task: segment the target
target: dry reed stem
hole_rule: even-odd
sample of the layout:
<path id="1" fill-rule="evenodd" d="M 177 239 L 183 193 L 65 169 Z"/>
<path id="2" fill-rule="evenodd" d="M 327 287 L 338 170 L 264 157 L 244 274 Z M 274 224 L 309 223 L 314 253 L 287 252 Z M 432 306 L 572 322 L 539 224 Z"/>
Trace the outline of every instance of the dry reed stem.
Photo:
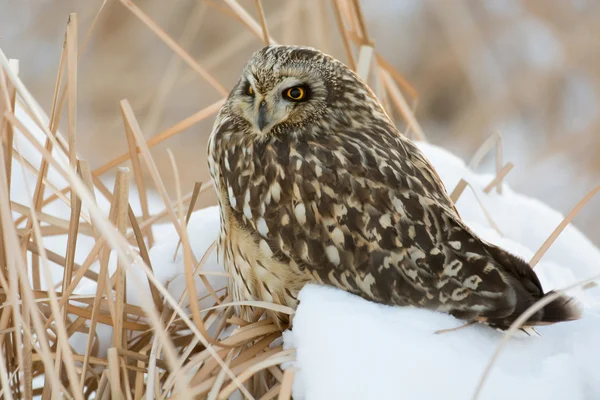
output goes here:
<path id="1" fill-rule="evenodd" d="M 207 395 L 207 400 L 216 400 L 223 385 L 226 377 L 225 374 L 225 370 L 221 369 L 218 373 L 216 377 L 215 381 L 211 389 Z M 225 362 L 229 368 L 231 362 L 234 355 L 234 351 L 237 349 L 231 349 L 228 353 L 225 359 Z"/>
<path id="2" fill-rule="evenodd" d="M 283 375 L 283 379 L 281 383 L 281 388 L 279 393 L 278 400 L 290 400 L 291 398 L 293 382 L 294 382 L 295 368 L 291 367 L 286 370 Z"/>
<path id="3" fill-rule="evenodd" d="M 137 141 L 144 159 L 157 189 L 166 207 L 169 216 L 177 232 L 182 239 L 186 233 L 179 222 L 176 216 L 165 188 L 157 168 L 153 160 L 148 147 L 143 139 L 143 135 L 136 120 L 132 110 L 127 100 L 122 100 L 121 104 L 126 120 L 127 118 Z M 202 331 L 202 327 L 198 325 L 201 320 L 198 305 L 192 300 L 195 299 L 195 285 L 192 285 L 192 291 L 189 295 L 192 309 L 192 314 L 194 317 L 194 321 Z M 214 294 L 216 300 L 218 297 L 207 280 L 202 276 L 204 283 L 210 292 Z M 196 265 L 195 257 L 191 253 L 191 258 Z M 183 205 L 180 202 L 180 207 Z M 191 268 L 189 272 L 191 273 Z"/>
<path id="4" fill-rule="evenodd" d="M 498 132 L 499 139 L 496 145 L 496 178 L 497 182 L 496 189 L 498 194 L 502 194 L 502 186 L 503 176 L 501 173 L 503 166 L 503 143 L 501 134 Z"/>
<path id="5" fill-rule="evenodd" d="M 103 1 L 95 15 L 85 35 L 78 52 L 78 57 L 80 57 L 89 40 L 98 21 L 107 3 L 107 0 L 103 0 Z"/>
<path id="6" fill-rule="evenodd" d="M 450 199 L 451 199 L 455 205 L 463 193 L 468 186 L 471 190 L 483 213 L 491 227 L 501 236 L 503 236 L 501 231 L 485 207 L 483 203 L 479 197 L 474 187 L 465 180 L 461 179 L 458 183 L 453 191 L 450 195 Z"/>
<path id="7" fill-rule="evenodd" d="M 222 308 L 230 306 L 247 306 L 269 310 L 289 315 L 293 315 L 295 312 L 293 308 L 279 304 L 263 301 L 258 301 L 246 300 L 244 301 L 234 301 L 226 303 L 222 303 L 214 306 L 203 309 L 202 311 L 208 311 Z"/>
<path id="8" fill-rule="evenodd" d="M 146 141 L 146 145 L 151 148 L 161 143 L 167 139 L 175 135 L 209 117 L 217 113 L 224 103 L 224 99 L 222 99 L 206 107 L 194 114 L 171 127 L 154 136 Z M 102 166 L 92 171 L 94 177 L 97 177 L 107 172 L 113 168 L 130 159 L 129 152 L 125 152 Z M 44 200 L 43 205 L 49 204 L 50 203 L 58 198 L 58 197 L 55 193 Z M 60 192 L 65 193 L 70 189 L 67 187 Z M 136 151 L 139 153 L 139 146 Z M 145 225 L 140 227 L 144 229 Z"/>
<path id="9" fill-rule="evenodd" d="M 502 151 L 497 148 L 502 146 L 502 137 L 500 133 L 496 131 L 485 140 L 475 153 L 468 164 L 468 168 L 473 171 L 475 171 L 485 156 L 495 147 L 496 149 L 497 163 L 500 157 L 500 164 L 502 161 L 501 157 Z"/>
<path id="10" fill-rule="evenodd" d="M 148 219 L 149 217 L 147 190 L 144 182 L 142 169 L 137 151 L 136 142 L 128 121 L 125 117 L 123 109 L 121 109 L 122 114 L 125 125 L 125 130 L 129 152 L 129 155 L 133 169 L 135 182 L 138 192 L 143 219 Z M 152 248 L 153 242 L 152 231 L 150 227 L 147 227 L 144 232 L 148 238 L 148 245 Z"/>
<path id="11" fill-rule="evenodd" d="M 168 212 L 167 208 L 149 218 L 148 220 L 144 221 L 140 224 L 140 228 L 146 227 L 155 223 L 159 220 L 167 216 Z M 214 185 L 212 181 L 203 185 L 199 192 L 199 194 L 206 192 L 209 188 L 213 188 Z M 193 193 L 190 193 L 182 198 L 183 205 L 191 200 Z M 172 202 L 171 206 L 173 209 L 177 209 L 177 204 Z"/>
<path id="12" fill-rule="evenodd" d="M 111 395 L 113 399 L 123 399 L 123 393 L 120 387 L 119 359 L 117 349 L 113 347 L 113 348 L 108 349 L 108 362 L 109 380 L 111 391 Z"/>
<path id="13" fill-rule="evenodd" d="M 247 28 L 259 39 L 263 40 L 268 31 L 266 28 L 266 22 L 263 28 L 236 0 L 223 0 L 232 10 L 240 19 Z M 275 45 L 278 43 L 270 37 L 268 39 L 268 43 Z M 258 12 L 260 13 L 262 18 L 262 12 Z"/>
<path id="14" fill-rule="evenodd" d="M 332 5 L 340 33 L 342 37 L 343 42 L 346 53 L 348 66 L 353 70 L 356 70 L 356 65 L 353 54 L 348 33 L 345 26 L 341 12 L 340 6 L 338 0 L 331 0 Z"/>
<path id="15" fill-rule="evenodd" d="M 34 175 L 37 176 L 39 173 L 38 169 L 34 166 L 20 154 L 17 145 L 16 141 L 12 150 L 13 159 L 14 157 L 20 164 Z M 61 200 L 64 204 L 70 206 L 70 200 L 51 182 L 46 178 L 43 179 L 43 184 L 50 189 L 53 193 L 57 194 L 57 198 Z M 82 217 L 88 222 L 90 221 L 87 215 L 83 214 Z M 15 225 L 20 225 L 15 222 Z"/>
<path id="16" fill-rule="evenodd" d="M 35 214 L 39 220 L 43 222 L 49 223 L 52 227 L 56 228 L 60 228 L 60 233 L 67 233 L 69 229 L 70 220 L 62 219 L 43 212 L 39 212 Z M 11 206 L 14 211 L 25 216 L 30 217 L 32 211 L 31 211 L 30 207 L 11 201 Z M 80 233 L 90 236 L 92 235 L 92 229 L 91 225 L 87 224 L 81 224 L 79 228 L 80 228 Z M 18 232 L 31 233 L 33 230 L 19 229 Z"/>
<path id="17" fill-rule="evenodd" d="M 373 60 L 373 55 L 374 51 L 373 47 L 366 45 L 362 45 L 360 48 L 358 62 L 356 72 L 361 77 L 364 82 L 367 82 L 369 77 L 369 72 L 370 72 Z"/>
<path id="18" fill-rule="evenodd" d="M 244 22 L 231 8 L 226 5 L 220 4 L 223 2 L 218 2 L 218 3 L 213 0 L 205 0 L 205 3 L 214 9 L 222 14 L 235 20 L 243 24 L 244 24 Z M 244 34 L 247 34 L 247 31 L 244 31 Z"/>
<path id="19" fill-rule="evenodd" d="M 67 74 L 68 96 L 68 139 L 69 161 L 72 167 L 76 167 L 76 137 L 77 115 L 77 55 L 78 47 L 77 43 L 78 39 L 78 19 L 76 13 L 70 13 L 67 25 L 67 30 L 66 34 L 67 40 Z M 72 191 L 71 196 L 74 197 L 74 191 Z"/>
<path id="20" fill-rule="evenodd" d="M 293 349 L 282 351 L 262 361 L 255 363 L 250 367 L 244 370 L 238 377 L 241 382 L 244 382 L 258 372 L 271 366 L 279 365 L 283 363 L 290 362 L 295 360 L 295 350 Z M 222 390 L 217 398 L 220 400 L 226 400 L 234 392 L 237 387 L 236 382 L 233 382 L 229 384 Z"/>
<path id="21" fill-rule="evenodd" d="M 416 119 L 413 112 L 406 101 L 403 95 L 389 74 L 386 70 L 380 69 L 383 82 L 392 101 L 394 103 L 406 122 L 411 131 L 415 136 L 417 140 L 426 141 L 426 137 L 420 125 Z"/>
<path id="22" fill-rule="evenodd" d="M 66 41 L 67 41 L 65 32 L 65 42 L 62 49 L 55 86 L 52 106 L 50 120 L 50 130 L 55 130 L 58 125 L 57 119 L 60 114 L 57 110 L 57 100 L 62 78 L 64 64 L 65 64 L 67 56 Z M 33 197 L 34 211 L 37 212 L 41 210 L 43 205 L 44 182 L 46 179 L 48 171 L 48 162 L 42 158 Z M 53 146 L 52 142 L 48 137 L 45 144 L 45 148 L 48 152 L 52 152 Z M 31 219 L 27 219 L 26 231 L 30 231 L 32 228 L 32 224 Z M 22 239 L 22 243 L 25 243 L 29 242 L 30 234 L 26 234 Z M 17 219 L 16 223 L 17 225 L 21 222 Z"/>
<path id="23" fill-rule="evenodd" d="M 576 205 L 567 215 L 559 225 L 547 239 L 532 258 L 529 263 L 532 268 L 534 268 L 549 249 L 558 237 L 571 222 L 573 219 L 585 206 L 600 190 L 600 186 L 597 186 L 591 191 L 581 200 Z"/>
<path id="24" fill-rule="evenodd" d="M 508 162 L 507 164 L 498 171 L 496 176 L 494 178 L 484 189 L 484 193 L 489 194 L 494 187 L 496 187 L 499 193 L 503 192 L 497 187 L 503 183 L 501 183 L 505 176 L 514 168 L 514 164 L 512 162 Z"/>
<path id="25" fill-rule="evenodd" d="M 364 20 L 364 16 L 361 8 L 359 0 L 352 0 L 352 5 L 354 13 L 353 13 L 356 18 L 360 33 L 360 36 L 362 40 L 362 45 L 373 47 L 373 43 L 370 39 L 367 31 L 366 24 Z"/>
<path id="26" fill-rule="evenodd" d="M 117 263 L 115 291 L 116 292 L 115 311 L 116 324 L 113 335 L 114 339 L 114 346 L 117 348 L 124 348 L 127 346 L 126 341 L 126 332 L 123 324 L 126 317 L 124 310 L 124 305 L 126 302 L 126 266 L 123 259 L 120 256 Z M 125 235 L 127 226 L 129 203 L 128 205 L 129 191 L 129 181 L 130 177 L 129 169 L 121 166 L 117 171 L 116 178 L 118 182 L 118 190 L 115 194 L 116 208 L 116 216 L 117 228 L 121 234 Z"/>
<path id="27" fill-rule="evenodd" d="M 485 140 L 475 153 L 468 164 L 468 170 L 475 171 L 485 156 L 494 148 L 496 149 L 496 176 L 493 182 L 497 187 L 502 185 L 502 179 L 513 167 L 504 167 L 510 169 L 503 171 L 502 163 L 503 158 L 502 153 L 502 136 L 497 130 Z M 462 179 L 453 190 L 450 195 L 450 199 L 455 203 L 461 195 L 465 188 L 466 188 L 467 182 Z M 498 189 L 500 194 L 502 189 Z"/>
<path id="28" fill-rule="evenodd" d="M 79 174 L 81 178 L 85 184 L 95 204 L 96 201 L 93 180 L 90 168 L 88 163 L 86 160 L 80 159 L 78 162 Z M 93 224 L 90 219 L 90 225 L 92 230 L 92 234 L 97 241 L 99 236 L 97 231 L 94 228 Z M 82 217 L 86 217 L 84 213 Z"/>
<path id="29" fill-rule="evenodd" d="M 270 400 L 275 399 L 279 394 L 281 389 L 281 385 L 282 384 L 278 383 L 274 385 L 258 400 Z"/>
<path id="30" fill-rule="evenodd" d="M 89 279 L 96 281 L 98 276 L 97 273 L 81 266 L 75 263 L 74 268 L 76 275 L 71 283 L 71 285 L 78 282 L 76 277 L 79 274 Z M 66 261 L 64 257 L 47 249 L 44 249 L 48 260 L 64 268 Z M 27 249 L 33 254 L 37 255 L 41 255 L 38 250 L 38 246 L 34 243 L 30 242 Z"/>
<path id="31" fill-rule="evenodd" d="M 375 54 L 378 65 L 390 74 L 390 75 L 399 86 L 406 91 L 413 101 L 412 108 L 412 112 L 416 109 L 418 102 L 418 94 L 416 90 L 384 57 L 380 54 L 376 52 Z"/>
<path id="32" fill-rule="evenodd" d="M 177 165 L 174 156 L 168 148 L 168 154 L 172 165 L 175 182 L 178 207 L 178 215 L 181 225 L 176 226 L 180 237 L 180 241 L 183 246 L 183 252 L 185 276 L 186 284 L 190 305 L 192 312 L 193 319 L 199 329 L 205 337 L 211 341 L 211 339 L 205 327 L 203 318 L 201 317 L 198 298 L 194 280 L 193 266 L 197 264 L 190 245 L 187 233 L 187 225 L 184 219 L 181 187 Z M 215 292 L 214 296 L 218 301 L 218 297 Z M 161 187 L 161 192 L 164 191 L 164 187 Z M 169 205 L 169 200 L 164 203 Z M 213 344 L 219 344 L 215 340 Z M 228 368 L 228 363 L 225 364 Z M 165 197 L 167 197 L 165 192 Z"/>
<path id="33" fill-rule="evenodd" d="M 255 4 L 258 11 L 260 21 L 263 35 L 263 40 L 265 44 L 265 45 L 269 46 L 270 44 L 270 37 L 268 28 L 264 11 L 263 9 L 261 0 L 255 0 Z"/>
<path id="34" fill-rule="evenodd" d="M 76 375 L 73 355 L 67 343 L 67 337 L 65 325 L 59 317 L 55 326 L 57 330 L 58 348 L 62 348 L 66 371 L 73 394 L 76 399 L 83 399 L 82 395 L 76 391 L 75 380 Z M 32 291 L 28 284 L 23 284 L 21 294 L 24 304 L 29 303 L 29 310 L 31 318 L 38 336 L 43 338 L 45 333 L 43 329 L 41 320 L 36 307 Z M 47 285 L 51 286 L 50 270 L 48 264 L 48 260 L 41 245 L 41 234 L 39 230 L 39 224 L 34 213 L 32 213 L 31 219 L 36 241 L 39 246 Z M 19 275 L 22 282 L 28 282 L 27 269 L 22 254 L 12 251 L 12 266 L 9 270 L 11 276 Z M 44 382 L 51 382 L 59 388 L 59 374 L 52 365 L 51 359 L 47 356 L 49 352 L 47 341 L 41 340 L 40 344 L 44 353 L 44 362 L 47 372 L 51 377 Z M 3 212 L 3 224 L 4 241 L 14 246 L 18 241 L 15 228 L 10 218 Z M 51 311 L 56 318 L 60 315 L 56 293 L 50 288 L 49 292 Z M 0 197 L 0 209 L 9 210 L 8 201 L 8 193 L 4 192 Z M 18 91 L 20 82 L 14 73 L 10 78 Z M 6 171 L 0 171 L 0 186 L 6 187 L 4 180 Z M 8 63 L 4 55 L 0 50 L 0 60 L 4 66 Z M 14 126 L 14 114 L 5 114 L 5 115 Z M 24 135 L 29 133 L 20 125 L 19 129 Z M 17 317 L 17 328 L 20 322 L 18 313 L 14 312 L 13 316 Z M 16 298 L 12 298 L 14 310 L 16 311 Z M 28 326 L 20 326 L 25 332 L 29 332 Z M 0 163 L 0 167 L 4 167 L 3 158 Z M 4 153 L 0 151 L 0 159 Z M 26 175 L 23 180 L 27 181 Z"/>
<path id="35" fill-rule="evenodd" d="M 137 141 L 144 159 L 151 174 L 158 191 L 162 198 L 176 230 L 182 239 L 185 237 L 186 233 L 181 227 L 176 217 L 165 189 L 157 169 L 149 152 L 149 148 L 146 144 L 140 131 L 130 106 L 126 99 L 121 102 L 126 116 L 130 121 L 132 129 Z M 199 309 L 195 292 L 195 286 L 192 279 L 191 287 L 187 281 L 190 272 L 186 266 L 186 289 L 191 292 L 189 295 L 194 321 L 193 326 L 185 314 L 179 312 L 181 317 L 192 331 L 201 338 L 202 342 L 209 350 L 212 349 L 212 354 L 220 365 L 227 370 L 228 375 L 236 382 L 238 382 L 233 373 L 229 370 L 220 356 L 209 346 L 213 341 L 207 333 L 203 325 L 203 321 L 199 313 Z M 173 308 L 181 310 L 168 293 L 163 293 Z M 213 295 L 218 299 L 208 281 L 202 279 L 208 290 L 213 292 Z M 156 284 L 152 275 L 145 271 L 150 279 Z M 247 393 L 246 388 L 240 387 L 243 393 Z M 161 292 L 165 289 L 157 285 Z M 163 339 L 163 344 L 171 344 Z M 155 323 L 160 324 L 159 319 Z M 167 354 L 173 351 L 172 348 Z"/>
<path id="36" fill-rule="evenodd" d="M 147 248 L 141 230 L 134 213 L 129 205 L 128 210 L 129 220 L 132 227 L 138 246 L 140 253 L 140 255 L 146 264 L 154 274 L 154 269 L 153 269 Z M 148 283 L 155 306 L 158 311 L 162 312 L 163 305 L 162 300 L 159 293 L 149 280 Z"/>
<path id="37" fill-rule="evenodd" d="M 5 121 L 0 116 L 0 136 L 3 136 L 2 140 L 5 147 L 6 154 L 5 155 L 7 175 L 7 181 L 9 192 L 11 188 L 12 170 L 13 139 L 14 135 L 12 125 Z M 5 107 L 14 112 L 16 103 L 16 89 L 10 85 L 9 85 L 3 70 L 0 68 L 1 80 L 0 84 L 3 89 Z M 19 73 L 19 61 L 15 59 L 10 59 L 9 64 L 12 70 L 17 74 Z M 5 134 L 2 134 L 2 130 L 4 130 Z"/>
<path id="38" fill-rule="evenodd" d="M 178 80 L 182 62 L 181 58 L 176 54 L 172 54 L 167 65 L 156 90 L 153 95 L 150 104 L 144 107 L 147 109 L 147 116 L 142 125 L 142 132 L 155 132 L 162 116 L 169 93 Z M 189 48 L 197 38 L 203 25 L 203 20 L 206 14 L 207 6 L 206 1 L 196 3 L 186 22 L 178 41 L 183 48 Z M 190 76 L 197 79 L 195 71 L 189 70 Z"/>
<path id="39" fill-rule="evenodd" d="M 69 226 L 66 252 L 65 263 L 63 274 L 62 289 L 63 293 L 66 291 L 73 277 L 75 258 L 75 254 L 79 227 L 79 223 L 82 204 L 80 198 L 75 193 L 71 193 L 71 206 L 72 204 Z M 67 321 L 67 314 L 65 310 L 62 320 Z M 78 166 L 78 171 L 81 175 L 81 170 Z"/>
<path id="40" fill-rule="evenodd" d="M 188 208 L 185 219 L 185 224 L 188 224 L 196 202 L 202 186 L 202 182 L 196 182 L 192 191 L 191 199 L 189 203 Z M 175 260 L 181 243 L 181 238 L 180 238 L 175 249 L 173 256 L 173 260 Z M 178 199 L 178 211 L 179 213 L 183 206 L 183 198 Z"/>
<path id="41" fill-rule="evenodd" d="M 261 363 L 261 362 L 282 352 L 281 346 L 277 347 L 261 353 L 255 357 L 236 366 L 232 367 L 233 373 L 237 374 L 242 373 L 257 364 Z M 214 383 L 216 377 L 209 377 L 207 374 L 199 379 L 195 377 L 192 379 L 192 383 L 199 381 L 202 382 L 193 388 L 193 393 L 197 395 L 206 394 L 210 389 Z M 227 349 L 224 349 L 219 352 L 225 355 L 227 354 Z M 253 398 L 250 394 L 247 398 Z"/>
<path id="42" fill-rule="evenodd" d="M 89 330 L 81 376 L 80 384 L 81 390 L 83 390 L 86 374 L 91 353 L 91 348 L 93 340 L 93 332 L 95 332 L 97 322 L 100 320 L 105 321 L 99 314 L 100 310 L 99 305 L 103 297 L 108 275 L 108 265 L 110 254 L 110 250 L 106 248 L 102 248 L 100 256 L 100 268 L 98 278 L 96 291 L 90 317 Z M 110 207 L 109 216 L 109 221 L 113 223 L 116 222 L 117 206 L 117 202 L 113 200 Z M 119 188 L 122 183 L 122 179 L 116 179 L 113 192 L 116 196 L 114 197 L 118 199 Z M 110 287 L 106 287 L 107 293 L 107 299 L 110 295 Z M 83 317 L 74 310 L 69 311 L 76 314 Z"/>
<path id="43" fill-rule="evenodd" d="M 121 0 L 121 3 L 127 8 L 154 33 L 189 66 L 197 72 L 222 96 L 227 96 L 228 91 L 210 74 L 188 53 L 180 46 L 146 14 L 130 0 Z"/>

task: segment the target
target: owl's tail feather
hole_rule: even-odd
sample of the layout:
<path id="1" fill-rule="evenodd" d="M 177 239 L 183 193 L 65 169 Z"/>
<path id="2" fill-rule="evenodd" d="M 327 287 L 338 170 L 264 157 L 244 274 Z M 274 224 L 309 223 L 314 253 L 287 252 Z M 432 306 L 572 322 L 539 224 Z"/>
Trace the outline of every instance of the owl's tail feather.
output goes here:
<path id="1" fill-rule="evenodd" d="M 559 322 L 576 320 L 581 318 L 582 313 L 579 305 L 574 298 L 563 295 L 552 301 L 542 309 L 543 313 L 542 317 L 538 324 L 550 324 Z M 544 298 L 554 293 L 552 290 L 544 295 Z"/>
<path id="2" fill-rule="evenodd" d="M 552 301 L 532 316 L 523 324 L 523 328 L 547 325 L 563 322 L 576 320 L 581 317 L 581 308 L 574 298 L 563 295 Z M 513 322 L 517 320 L 526 309 L 537 301 L 531 299 L 525 303 L 518 305 L 513 313 L 505 317 L 497 319 L 488 319 L 481 321 L 493 327 L 503 330 L 507 330 Z M 555 292 L 548 292 L 543 297 L 547 297 Z"/>
<path id="3" fill-rule="evenodd" d="M 488 246 L 487 250 L 502 267 L 507 276 L 509 284 L 514 291 L 512 300 L 513 306 L 509 315 L 499 316 L 487 318 L 486 324 L 501 329 L 508 329 L 513 322 L 517 319 L 531 306 L 543 298 L 554 294 L 554 291 L 544 292 L 537 276 L 529 264 L 523 260 L 495 246 Z M 554 324 L 554 323 L 577 320 L 582 316 L 581 307 L 574 298 L 564 295 L 560 295 L 531 316 L 523 326 L 528 327 Z"/>

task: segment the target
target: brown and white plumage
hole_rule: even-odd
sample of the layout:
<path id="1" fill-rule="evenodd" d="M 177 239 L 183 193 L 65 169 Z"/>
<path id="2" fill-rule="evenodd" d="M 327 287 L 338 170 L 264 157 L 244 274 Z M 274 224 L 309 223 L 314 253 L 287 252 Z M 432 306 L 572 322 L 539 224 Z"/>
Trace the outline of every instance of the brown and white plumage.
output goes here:
<path id="1" fill-rule="evenodd" d="M 397 130 L 368 86 L 342 63 L 314 49 L 290 46 L 269 46 L 255 53 L 248 62 L 217 118 L 210 138 L 209 151 L 210 171 L 217 189 L 221 214 L 220 254 L 234 278 L 231 288 L 237 300 L 253 299 L 270 301 L 296 307 L 298 291 L 308 282 L 332 285 L 379 303 L 402 306 L 410 305 L 446 312 L 466 320 L 482 321 L 504 329 L 533 303 L 544 296 L 540 282 L 527 263 L 499 248 L 482 241 L 463 223 L 436 172 L 418 148 Z M 529 325 L 555 322 L 577 318 L 579 311 L 572 300 L 563 296 L 530 318 Z M 292 99 L 299 91 L 287 92 L 299 86 L 305 96 L 299 102 Z"/>

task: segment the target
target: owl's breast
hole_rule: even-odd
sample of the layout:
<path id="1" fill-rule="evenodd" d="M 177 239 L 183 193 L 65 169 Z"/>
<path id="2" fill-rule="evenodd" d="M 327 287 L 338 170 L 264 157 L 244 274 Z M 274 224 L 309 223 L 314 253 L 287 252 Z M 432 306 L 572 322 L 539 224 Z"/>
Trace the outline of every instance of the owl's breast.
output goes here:
<path id="1" fill-rule="evenodd" d="M 232 214 L 230 206 L 222 209 L 223 226 L 218 246 L 226 269 L 232 276 L 229 285 L 229 290 L 233 297 L 234 301 L 244 301 L 249 300 L 264 301 L 296 308 L 298 303 L 297 296 L 301 289 L 311 278 L 298 270 L 288 262 L 276 259 L 266 243 L 258 239 L 256 235 L 241 225 Z M 251 320 L 253 313 L 252 307 L 238 307 L 237 311 L 244 319 Z M 283 327 L 287 321 L 286 316 L 268 311 L 274 321 Z"/>

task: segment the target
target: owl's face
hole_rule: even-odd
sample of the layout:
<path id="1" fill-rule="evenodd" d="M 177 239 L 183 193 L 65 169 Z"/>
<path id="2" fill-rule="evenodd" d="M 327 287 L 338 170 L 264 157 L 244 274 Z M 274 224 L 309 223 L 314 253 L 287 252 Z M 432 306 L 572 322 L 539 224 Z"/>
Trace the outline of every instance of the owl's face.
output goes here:
<path id="1" fill-rule="evenodd" d="M 279 131 L 284 127 L 297 127 L 314 120 L 324 113 L 328 102 L 335 93 L 335 78 L 330 70 L 326 68 L 324 63 L 315 63 L 314 56 L 316 51 L 306 48 L 296 48 L 292 51 L 281 51 L 285 48 L 278 46 L 269 46 L 255 53 L 244 68 L 241 77 L 228 100 L 230 113 L 242 119 L 247 130 L 260 136 Z"/>

